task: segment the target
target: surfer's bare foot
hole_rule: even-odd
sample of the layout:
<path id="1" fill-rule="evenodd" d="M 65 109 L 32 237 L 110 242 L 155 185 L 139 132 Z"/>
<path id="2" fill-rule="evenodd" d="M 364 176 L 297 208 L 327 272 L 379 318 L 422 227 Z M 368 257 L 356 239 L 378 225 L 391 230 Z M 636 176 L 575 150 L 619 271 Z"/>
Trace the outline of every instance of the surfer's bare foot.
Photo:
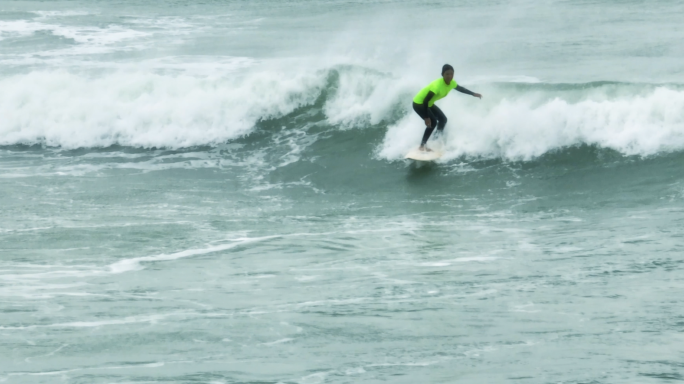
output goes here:
<path id="1" fill-rule="evenodd" d="M 419 148 L 420 151 L 432 152 L 432 150 L 423 145 L 422 144 Z"/>

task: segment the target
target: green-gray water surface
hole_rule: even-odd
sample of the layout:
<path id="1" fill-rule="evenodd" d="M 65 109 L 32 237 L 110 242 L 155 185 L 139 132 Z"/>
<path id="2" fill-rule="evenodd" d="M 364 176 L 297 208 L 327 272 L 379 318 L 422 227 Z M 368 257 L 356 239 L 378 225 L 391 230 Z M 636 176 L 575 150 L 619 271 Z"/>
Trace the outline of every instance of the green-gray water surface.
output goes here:
<path id="1" fill-rule="evenodd" d="M 684 312 L 681 291 L 684 287 L 684 93 L 681 4 L 676 2 L 418 2 L 266 1 L 217 2 L 7 1 L 0 3 L 0 380 L 4 383 L 526 383 L 658 383 L 684 380 Z M 437 75 L 446 61 L 455 66 L 458 83 L 485 96 L 481 101 L 456 92 L 438 103 L 449 119 L 443 140 L 444 158 L 433 164 L 404 161 L 403 154 L 419 142 L 423 127 L 409 105 L 414 94 Z"/>

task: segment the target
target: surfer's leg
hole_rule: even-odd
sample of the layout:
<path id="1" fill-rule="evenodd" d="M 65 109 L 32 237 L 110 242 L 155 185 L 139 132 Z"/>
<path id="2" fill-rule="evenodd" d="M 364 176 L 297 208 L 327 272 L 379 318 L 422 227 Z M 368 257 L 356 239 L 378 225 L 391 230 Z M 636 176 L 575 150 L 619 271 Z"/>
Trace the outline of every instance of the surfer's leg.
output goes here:
<path id="1" fill-rule="evenodd" d="M 421 141 L 421 147 L 424 147 L 426 144 L 429 138 L 434 130 L 434 127 L 427 127 L 425 130 L 423 137 Z"/>
<path id="2" fill-rule="evenodd" d="M 443 131 L 447 122 L 447 118 L 441 110 L 440 108 L 435 105 L 434 105 L 430 108 L 430 112 L 432 112 L 436 118 L 438 122 L 436 128 L 439 133 L 443 133 Z"/>
<path id="3" fill-rule="evenodd" d="M 426 127 L 425 132 L 423 138 L 421 142 L 420 149 L 423 150 L 425 149 L 425 145 L 430 136 L 434 130 L 437 123 L 437 120 L 435 116 L 431 111 L 431 107 L 428 110 L 427 116 L 425 116 L 425 110 L 423 106 L 415 103 L 413 103 L 413 108 L 416 113 L 424 120 L 426 117 L 430 118 L 431 123 L 431 127 Z"/>
<path id="4" fill-rule="evenodd" d="M 431 122 L 431 126 L 430 127 L 426 127 L 421 143 L 421 147 L 425 146 L 425 145 L 433 132 L 437 124 L 437 120 L 435 116 L 432 112 L 430 107 L 430 109 L 428 109 L 428 114 Z"/>

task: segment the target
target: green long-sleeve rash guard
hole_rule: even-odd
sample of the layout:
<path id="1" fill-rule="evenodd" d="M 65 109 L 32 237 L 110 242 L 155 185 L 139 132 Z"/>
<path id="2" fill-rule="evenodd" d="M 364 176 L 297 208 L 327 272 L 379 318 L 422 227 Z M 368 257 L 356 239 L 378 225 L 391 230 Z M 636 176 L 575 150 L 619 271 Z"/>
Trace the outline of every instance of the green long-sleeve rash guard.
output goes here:
<path id="1" fill-rule="evenodd" d="M 433 106 L 436 101 L 443 98 L 453 89 L 465 94 L 474 95 L 474 93 L 467 89 L 458 85 L 453 79 L 450 84 L 446 84 L 443 78 L 440 77 L 432 82 L 424 88 L 414 97 L 413 102 L 420 105 L 424 105 L 425 111 L 427 114 L 427 109 Z"/>

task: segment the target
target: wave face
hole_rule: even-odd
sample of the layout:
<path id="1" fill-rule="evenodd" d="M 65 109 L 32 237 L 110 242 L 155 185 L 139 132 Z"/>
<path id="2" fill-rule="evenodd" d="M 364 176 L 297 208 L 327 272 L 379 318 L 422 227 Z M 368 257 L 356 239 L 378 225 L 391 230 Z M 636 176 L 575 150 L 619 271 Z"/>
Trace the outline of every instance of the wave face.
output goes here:
<path id="1" fill-rule="evenodd" d="M 398 159 L 419 141 L 422 134 L 421 121 L 410 108 L 412 93 L 420 87 L 414 79 L 398 80 L 395 75 L 359 66 L 339 66 L 298 73 L 279 73 L 262 68 L 243 58 L 223 61 L 222 71 L 208 75 L 163 73 L 160 69 L 143 71 L 119 71 L 88 75 L 62 71 L 36 71 L 4 77 L 0 82 L 0 145 L 43 145 L 68 149 L 119 146 L 177 149 L 203 145 L 216 146 L 253 133 L 258 122 L 279 119 L 286 125 L 290 119 L 295 126 L 306 126 L 311 115 L 329 130 L 361 129 L 384 131 L 384 138 L 377 145 L 377 157 L 389 160 Z M 675 84 L 637 84 L 606 82 L 581 84 L 552 84 L 537 82 L 490 82 L 479 80 L 466 85 L 484 95 L 483 101 L 455 92 L 438 103 L 449 119 L 445 141 L 446 161 L 462 156 L 519 160 L 533 159 L 548 152 L 579 145 L 590 145 L 614 150 L 626 155 L 650 155 L 684 149 L 684 88 Z"/>

